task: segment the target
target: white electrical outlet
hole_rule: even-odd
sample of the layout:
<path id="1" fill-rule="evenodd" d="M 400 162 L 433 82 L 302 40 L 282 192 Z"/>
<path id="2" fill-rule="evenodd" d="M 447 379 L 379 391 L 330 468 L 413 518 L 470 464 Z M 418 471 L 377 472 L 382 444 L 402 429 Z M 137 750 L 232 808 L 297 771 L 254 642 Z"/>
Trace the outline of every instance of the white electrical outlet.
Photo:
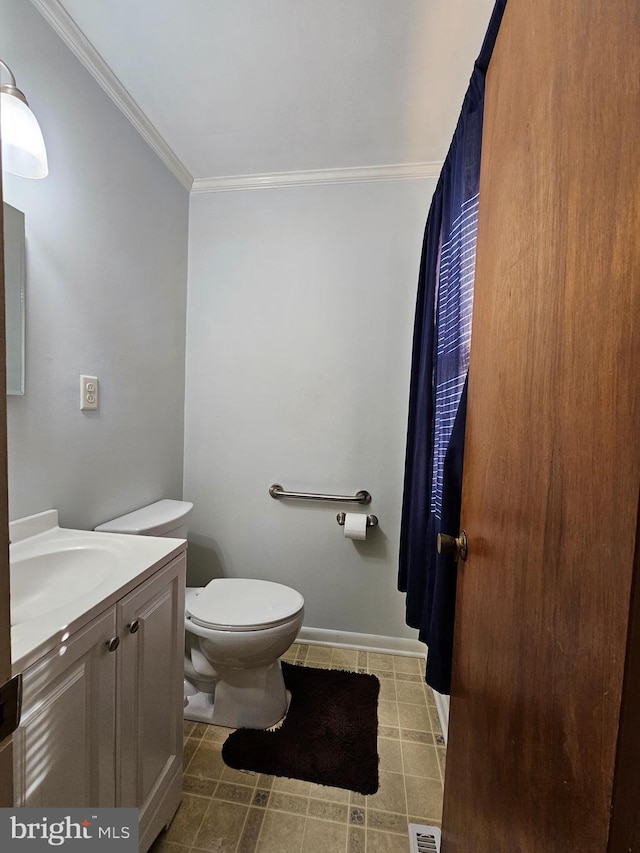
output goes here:
<path id="1" fill-rule="evenodd" d="M 96 376 L 80 375 L 80 388 L 81 392 L 80 407 L 82 411 L 93 411 L 98 409 L 98 380 Z"/>

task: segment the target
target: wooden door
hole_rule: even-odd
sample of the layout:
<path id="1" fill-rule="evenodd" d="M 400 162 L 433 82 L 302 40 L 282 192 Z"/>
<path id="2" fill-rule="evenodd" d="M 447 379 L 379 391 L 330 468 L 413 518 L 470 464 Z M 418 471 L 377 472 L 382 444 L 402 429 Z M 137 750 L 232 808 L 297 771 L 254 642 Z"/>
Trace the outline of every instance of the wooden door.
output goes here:
<path id="1" fill-rule="evenodd" d="M 586 853 L 640 850 L 638 771 L 624 776 L 631 748 L 637 757 L 640 730 L 629 714 L 639 707 L 638 666 L 625 665 L 626 653 L 638 654 L 638 625 L 630 634 L 640 475 L 640 7 L 636 0 L 509 0 L 487 77 L 474 312 L 461 524 L 469 536 L 469 558 L 459 566 L 450 725 L 443 822 L 443 851 Z"/>

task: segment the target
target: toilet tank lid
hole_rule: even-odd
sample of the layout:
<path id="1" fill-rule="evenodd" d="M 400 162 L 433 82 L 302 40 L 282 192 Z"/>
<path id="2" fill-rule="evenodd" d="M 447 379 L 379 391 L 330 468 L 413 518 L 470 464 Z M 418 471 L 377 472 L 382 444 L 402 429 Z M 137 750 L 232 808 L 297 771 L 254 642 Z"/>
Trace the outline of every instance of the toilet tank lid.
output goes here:
<path id="1" fill-rule="evenodd" d="M 164 499 L 99 525 L 94 529 L 99 532 L 153 535 L 159 536 L 176 528 L 185 523 L 193 508 L 192 502 Z"/>

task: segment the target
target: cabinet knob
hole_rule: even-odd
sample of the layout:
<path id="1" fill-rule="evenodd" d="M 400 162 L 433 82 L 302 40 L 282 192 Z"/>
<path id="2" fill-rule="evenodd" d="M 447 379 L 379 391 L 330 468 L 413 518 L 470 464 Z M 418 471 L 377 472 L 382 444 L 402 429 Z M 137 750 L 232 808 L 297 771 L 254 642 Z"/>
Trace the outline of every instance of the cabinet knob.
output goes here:
<path id="1" fill-rule="evenodd" d="M 120 637 L 116 636 L 110 639 L 107 643 L 107 648 L 109 652 L 115 651 L 119 647 L 120 641 Z"/>
<path id="2" fill-rule="evenodd" d="M 136 619 L 131 623 L 128 626 L 129 630 L 131 634 L 135 634 L 139 630 L 140 626 L 139 620 Z"/>

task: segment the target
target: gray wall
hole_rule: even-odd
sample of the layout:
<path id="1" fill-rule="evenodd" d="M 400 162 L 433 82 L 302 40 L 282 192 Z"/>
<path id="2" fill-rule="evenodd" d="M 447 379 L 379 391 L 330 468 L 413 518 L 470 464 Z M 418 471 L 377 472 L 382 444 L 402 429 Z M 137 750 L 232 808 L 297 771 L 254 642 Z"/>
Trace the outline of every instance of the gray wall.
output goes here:
<path id="1" fill-rule="evenodd" d="M 404 622 L 404 596 L 395 591 L 412 327 L 421 241 L 434 181 L 401 181 L 196 195 L 189 202 L 187 194 L 35 10 L 25 0 L 0 0 L 0 55 L 11 66 L 43 127 L 50 157 L 50 176 L 39 182 L 5 176 L 4 198 L 26 214 L 28 276 L 26 396 L 8 398 L 11 518 L 57 506 L 63 526 L 87 527 L 156 499 L 182 496 L 184 451 L 184 495 L 196 503 L 189 554 L 191 583 L 203 582 L 216 575 L 261 577 L 291 584 L 306 596 L 306 626 L 342 631 L 415 638 Z M 368 488 L 381 524 L 364 543 L 345 540 L 335 518 L 337 506 L 276 503 L 266 492 L 276 480 L 288 487 L 341 493 Z M 79 411 L 79 374 L 98 374 L 102 394 L 99 413 Z M 186 400 L 184 391 L 187 239 L 190 254 Z"/>
<path id="2" fill-rule="evenodd" d="M 195 502 L 190 551 L 191 583 L 201 583 L 216 575 L 259 577 L 296 587 L 305 596 L 305 627 L 399 637 L 416 637 L 404 623 L 404 596 L 397 592 L 397 565 L 413 319 L 422 237 L 434 181 L 413 180 L 193 195 L 191 199 L 185 436 L 185 497 Z M 381 524 L 363 543 L 345 539 L 336 519 L 337 505 L 281 502 L 268 497 L 268 486 L 276 481 L 290 489 L 345 494 L 364 488 L 373 494 L 371 507 L 355 509 L 376 514 Z"/>
<path id="3" fill-rule="evenodd" d="M 22 0 L 0 0 L 0 56 L 12 69 L 41 124 L 48 149 L 50 173 L 46 180 L 32 181 L 4 174 L 4 199 L 25 213 L 27 248 L 27 319 L 26 396 L 8 398 L 9 496 L 11 519 L 58 507 L 62 526 L 86 528 L 158 498 L 182 496 L 182 471 L 188 195 L 31 4 Z M 84 413 L 79 410 L 79 377 L 82 372 L 99 376 L 101 403 L 98 413 Z"/>

